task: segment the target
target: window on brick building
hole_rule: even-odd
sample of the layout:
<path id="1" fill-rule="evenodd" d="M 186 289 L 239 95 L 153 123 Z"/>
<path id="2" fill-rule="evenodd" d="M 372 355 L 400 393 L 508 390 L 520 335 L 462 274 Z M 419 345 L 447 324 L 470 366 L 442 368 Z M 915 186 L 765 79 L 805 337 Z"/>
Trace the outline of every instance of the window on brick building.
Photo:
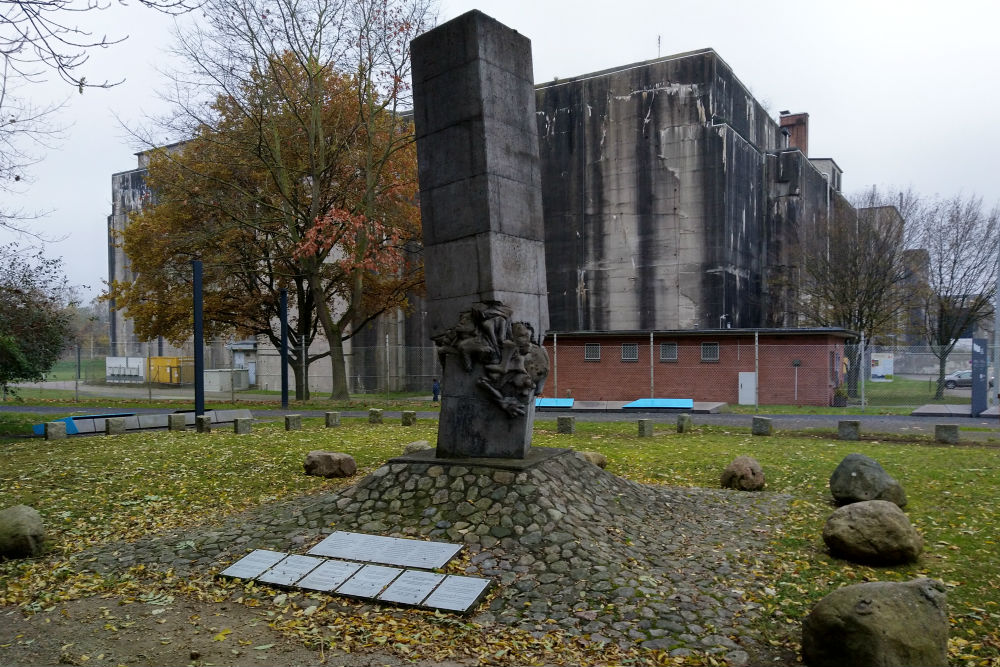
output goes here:
<path id="1" fill-rule="evenodd" d="M 584 355 L 585 361 L 599 361 L 601 358 L 601 351 L 599 343 L 585 343 Z"/>
<path id="2" fill-rule="evenodd" d="M 719 343 L 701 343 L 701 361 L 706 362 L 718 362 L 720 358 L 720 352 Z"/>
<path id="3" fill-rule="evenodd" d="M 668 343 L 660 343 L 660 361 L 665 362 L 678 361 L 678 350 L 677 343 L 673 342 Z"/>
<path id="4" fill-rule="evenodd" d="M 638 361 L 639 356 L 638 343 L 623 343 L 621 350 L 621 357 L 622 361 Z"/>

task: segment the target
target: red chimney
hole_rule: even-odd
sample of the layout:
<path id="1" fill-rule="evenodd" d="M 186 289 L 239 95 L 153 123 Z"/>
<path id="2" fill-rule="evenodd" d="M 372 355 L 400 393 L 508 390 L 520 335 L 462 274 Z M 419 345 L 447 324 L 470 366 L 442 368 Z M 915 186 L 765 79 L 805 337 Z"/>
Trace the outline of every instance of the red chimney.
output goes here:
<path id="1" fill-rule="evenodd" d="M 788 130 L 790 147 L 798 148 L 808 158 L 808 113 L 799 113 L 793 114 L 786 112 L 782 112 L 780 118 L 780 128 Z"/>

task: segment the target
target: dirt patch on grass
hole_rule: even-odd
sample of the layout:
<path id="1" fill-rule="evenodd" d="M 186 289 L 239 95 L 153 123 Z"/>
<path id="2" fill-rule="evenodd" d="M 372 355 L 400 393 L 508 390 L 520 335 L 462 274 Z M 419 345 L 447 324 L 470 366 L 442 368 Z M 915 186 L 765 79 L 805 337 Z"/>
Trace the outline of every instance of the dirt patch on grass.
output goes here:
<path id="1" fill-rule="evenodd" d="M 384 653 L 349 654 L 341 651 L 316 651 L 291 641 L 270 627 L 263 613 L 232 603 L 213 604 L 165 597 L 158 604 L 128 603 L 117 597 L 90 597 L 57 605 L 49 611 L 26 615 L 18 607 L 0 607 L 0 664 L 7 666 L 50 665 L 126 665 L 133 666 L 178 665 L 344 665 L 353 667 L 398 664 L 400 658 Z"/>

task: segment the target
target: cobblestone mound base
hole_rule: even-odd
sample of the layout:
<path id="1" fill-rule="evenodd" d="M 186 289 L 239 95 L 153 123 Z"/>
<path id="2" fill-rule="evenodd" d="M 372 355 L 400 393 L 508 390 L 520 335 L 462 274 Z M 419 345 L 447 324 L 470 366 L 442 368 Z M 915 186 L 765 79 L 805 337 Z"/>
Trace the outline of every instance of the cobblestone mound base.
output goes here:
<path id="1" fill-rule="evenodd" d="M 103 549 L 90 555 L 96 569 L 117 569 L 141 562 L 184 571 L 203 570 L 237 559 L 254 547 L 303 552 L 333 529 L 464 542 L 472 555 L 467 573 L 496 578 L 500 594 L 472 620 L 484 624 L 499 622 L 537 633 L 557 629 L 592 640 L 668 650 L 677 657 L 693 650 L 722 654 L 734 665 L 746 661 L 745 648 L 754 642 L 747 626 L 758 616 L 759 606 L 750 599 L 768 583 L 752 573 L 787 498 L 774 494 L 746 494 L 727 490 L 649 486 L 616 477 L 570 452 L 523 471 L 430 462 L 389 463 L 338 494 L 305 497 L 256 509 L 213 529 L 176 533 Z"/>

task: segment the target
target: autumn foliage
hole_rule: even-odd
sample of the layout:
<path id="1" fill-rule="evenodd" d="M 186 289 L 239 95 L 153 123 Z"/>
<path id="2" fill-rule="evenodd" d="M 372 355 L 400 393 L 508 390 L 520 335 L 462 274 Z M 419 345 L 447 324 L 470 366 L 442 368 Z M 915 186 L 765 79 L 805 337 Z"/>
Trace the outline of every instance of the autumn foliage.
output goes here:
<path id="1" fill-rule="evenodd" d="M 285 53 L 264 71 L 254 73 L 241 96 L 219 96 L 212 105 L 219 122 L 201 125 L 193 138 L 178 148 L 156 150 L 150 155 L 148 181 L 156 198 L 126 228 L 121 242 L 137 277 L 133 283 L 114 282 L 109 293 L 136 323 L 136 332 L 145 338 L 161 335 L 180 342 L 192 329 L 190 259 L 201 259 L 205 265 L 204 304 L 207 336 L 233 332 L 267 335 L 277 345 L 278 289 L 287 288 L 294 313 L 291 329 L 295 351 L 323 330 L 338 343 L 384 310 L 407 306 L 406 293 L 422 283 L 422 272 L 415 254 L 406 250 L 420 233 L 412 124 L 384 106 L 372 113 L 372 89 L 356 76 L 298 61 L 294 53 Z M 325 351 L 310 355 L 309 362 L 330 354 Z"/>

